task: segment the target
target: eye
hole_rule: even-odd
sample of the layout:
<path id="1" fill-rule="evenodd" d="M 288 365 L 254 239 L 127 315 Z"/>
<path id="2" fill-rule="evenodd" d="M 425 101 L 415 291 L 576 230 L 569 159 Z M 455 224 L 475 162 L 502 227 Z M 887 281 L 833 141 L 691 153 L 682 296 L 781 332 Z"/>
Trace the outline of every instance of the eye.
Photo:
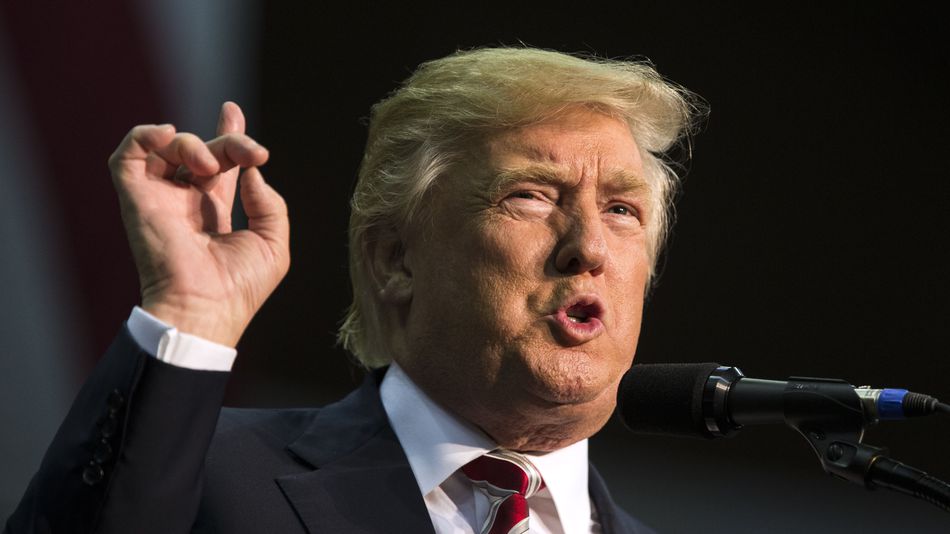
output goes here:
<path id="1" fill-rule="evenodd" d="M 621 204 L 616 204 L 608 207 L 608 212 L 611 213 L 624 216 L 630 216 L 639 217 L 637 210 L 627 205 Z"/>
<path id="2" fill-rule="evenodd" d="M 499 205 L 513 214 L 517 214 L 520 216 L 545 216 L 551 213 L 557 204 L 557 197 L 546 191 L 534 189 L 523 189 L 509 192 L 503 199 Z"/>
<path id="3" fill-rule="evenodd" d="M 549 203 L 554 203 L 556 202 L 555 198 L 549 193 L 545 191 L 533 190 L 526 189 L 513 192 L 506 197 L 506 200 L 514 200 L 519 201 L 523 200 L 532 201 L 537 201 Z"/>

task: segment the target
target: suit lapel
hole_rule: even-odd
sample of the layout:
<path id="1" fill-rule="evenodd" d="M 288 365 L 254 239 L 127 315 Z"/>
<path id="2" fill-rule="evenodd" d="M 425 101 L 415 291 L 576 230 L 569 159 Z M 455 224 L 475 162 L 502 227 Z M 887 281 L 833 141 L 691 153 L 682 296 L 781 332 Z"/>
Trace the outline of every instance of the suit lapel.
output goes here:
<path id="1" fill-rule="evenodd" d="M 368 375 L 361 387 L 339 402 L 322 409 L 307 430 L 287 448 L 290 452 L 316 469 L 312 471 L 277 478 L 277 483 L 310 533 L 329 532 L 434 532 L 428 513 L 407 459 L 388 421 L 379 397 L 378 386 L 385 370 Z"/>
<path id="2" fill-rule="evenodd" d="M 307 430 L 288 447 L 289 452 L 315 469 L 306 472 L 284 476 L 277 479 L 278 484 L 300 519 L 311 534 L 344 532 L 387 533 L 392 532 L 435 533 L 432 524 L 407 458 L 390 425 L 380 400 L 378 387 L 385 372 L 385 368 L 368 375 L 361 387 L 340 401 L 321 409 Z M 604 534 L 625 534 L 638 531 L 622 519 L 624 515 L 611 498 L 604 482 L 592 465 L 589 472 L 589 491 Z"/>

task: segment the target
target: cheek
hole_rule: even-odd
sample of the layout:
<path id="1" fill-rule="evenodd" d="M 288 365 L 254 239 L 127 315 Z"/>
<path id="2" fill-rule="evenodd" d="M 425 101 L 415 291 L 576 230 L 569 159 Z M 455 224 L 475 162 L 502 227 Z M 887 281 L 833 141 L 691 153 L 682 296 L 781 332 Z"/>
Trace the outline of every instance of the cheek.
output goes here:
<path id="1" fill-rule="evenodd" d="M 525 304 L 525 298 L 530 298 L 534 288 L 545 279 L 545 266 L 553 248 L 554 234 L 552 230 L 542 225 L 509 220 L 505 222 L 486 223 L 475 234 L 471 245 L 473 250 L 478 250 L 473 266 L 473 274 L 486 291 L 486 296 L 498 303 Z"/>
<path id="2" fill-rule="evenodd" d="M 442 245 L 428 247 L 426 256 L 414 274 L 420 281 L 417 304 L 439 302 L 429 313 L 451 316 L 469 315 L 472 320 L 483 320 L 486 324 L 503 323 L 524 313 L 526 304 L 530 309 L 534 289 L 544 277 L 545 262 L 550 254 L 554 232 L 540 225 L 498 217 L 475 218 L 468 223 L 450 230 L 436 232 L 430 238 L 432 243 L 442 243 Z"/>
<path id="3" fill-rule="evenodd" d="M 620 337 L 637 339 L 639 332 L 649 268 L 649 264 L 645 248 L 639 242 L 636 247 L 616 248 L 620 252 L 612 256 L 615 261 L 614 268 L 608 270 L 607 285 L 617 318 Z"/>

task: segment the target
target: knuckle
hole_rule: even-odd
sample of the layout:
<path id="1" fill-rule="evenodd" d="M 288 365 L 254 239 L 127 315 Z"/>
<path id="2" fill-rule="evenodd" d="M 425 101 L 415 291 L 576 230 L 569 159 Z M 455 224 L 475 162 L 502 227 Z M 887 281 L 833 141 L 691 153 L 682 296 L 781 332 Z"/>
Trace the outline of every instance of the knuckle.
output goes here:
<path id="1" fill-rule="evenodd" d="M 247 135 L 243 133 L 239 132 L 233 132 L 222 135 L 222 137 L 225 142 L 232 144 L 246 145 L 252 142 L 251 138 Z"/>
<path id="2" fill-rule="evenodd" d="M 188 132 L 184 132 L 176 134 L 176 143 L 180 146 L 191 148 L 195 147 L 199 144 L 203 144 L 202 140 L 196 135 L 192 133 Z"/>
<path id="3" fill-rule="evenodd" d="M 222 136 L 221 142 L 222 146 L 225 151 L 231 151 L 231 153 L 243 153 L 244 149 L 246 149 L 249 143 L 248 140 L 249 138 L 243 134 L 229 133 Z"/>

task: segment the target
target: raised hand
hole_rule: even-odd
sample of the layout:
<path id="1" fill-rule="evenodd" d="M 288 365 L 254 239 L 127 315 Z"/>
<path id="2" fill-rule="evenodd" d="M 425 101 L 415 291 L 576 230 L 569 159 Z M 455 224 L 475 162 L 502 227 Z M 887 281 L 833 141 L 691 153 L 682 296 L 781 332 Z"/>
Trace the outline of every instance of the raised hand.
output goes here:
<path id="1" fill-rule="evenodd" d="M 268 160 L 268 151 L 244 134 L 245 119 L 238 105 L 227 101 L 222 108 L 215 139 L 206 143 L 190 133 L 177 133 L 172 125 L 140 125 L 132 129 L 110 158 L 109 165 L 119 198 L 124 223 L 139 274 L 143 309 L 183 331 L 229 346 L 235 346 L 249 322 L 289 269 L 289 224 L 284 199 L 265 182 L 257 167 Z M 246 168 L 240 179 L 240 195 L 248 220 L 248 230 L 231 230 L 231 214 L 240 167 Z"/>

